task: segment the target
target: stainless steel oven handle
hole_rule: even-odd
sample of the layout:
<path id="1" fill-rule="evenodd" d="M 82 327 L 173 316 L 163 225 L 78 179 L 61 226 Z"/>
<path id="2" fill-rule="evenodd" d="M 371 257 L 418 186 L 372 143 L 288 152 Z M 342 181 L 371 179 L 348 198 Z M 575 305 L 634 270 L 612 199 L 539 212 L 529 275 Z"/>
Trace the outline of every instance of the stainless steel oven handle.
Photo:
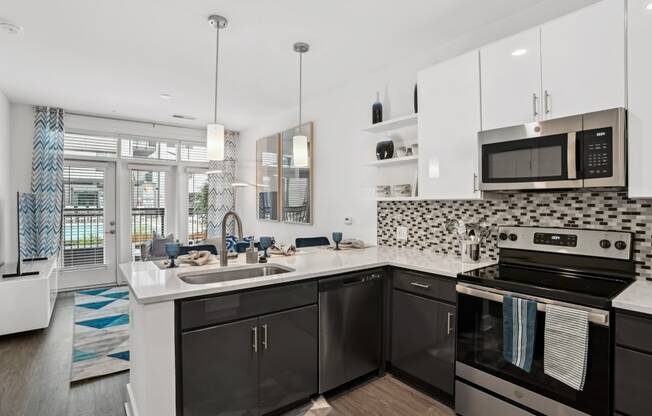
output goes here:
<path id="1" fill-rule="evenodd" d="M 537 302 L 537 311 L 545 312 L 546 305 L 556 305 L 581 310 L 588 312 L 588 318 L 589 322 L 603 326 L 609 326 L 609 312 L 604 310 L 566 303 L 534 296 L 517 293 L 495 289 L 489 289 L 465 283 L 458 283 L 456 286 L 457 293 L 501 303 L 504 296 L 513 296 L 523 298 Z"/>
<path id="2" fill-rule="evenodd" d="M 577 158 L 576 147 L 576 132 L 568 132 L 567 151 L 567 167 L 568 179 L 577 179 L 577 173 L 576 162 Z"/>

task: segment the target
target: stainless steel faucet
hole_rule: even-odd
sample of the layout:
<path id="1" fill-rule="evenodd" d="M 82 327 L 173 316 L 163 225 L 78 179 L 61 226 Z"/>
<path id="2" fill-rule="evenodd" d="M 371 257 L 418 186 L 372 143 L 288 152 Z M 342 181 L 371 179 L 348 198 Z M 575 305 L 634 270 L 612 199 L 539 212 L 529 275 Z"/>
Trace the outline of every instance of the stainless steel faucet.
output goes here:
<path id="1" fill-rule="evenodd" d="M 238 242 L 243 240 L 242 225 L 241 219 L 235 211 L 231 210 L 224 215 L 222 220 L 221 227 L 221 245 L 219 253 L 220 266 L 228 266 L 228 252 L 226 244 L 226 227 L 227 221 L 229 216 L 233 216 L 236 221 L 238 232 Z"/>

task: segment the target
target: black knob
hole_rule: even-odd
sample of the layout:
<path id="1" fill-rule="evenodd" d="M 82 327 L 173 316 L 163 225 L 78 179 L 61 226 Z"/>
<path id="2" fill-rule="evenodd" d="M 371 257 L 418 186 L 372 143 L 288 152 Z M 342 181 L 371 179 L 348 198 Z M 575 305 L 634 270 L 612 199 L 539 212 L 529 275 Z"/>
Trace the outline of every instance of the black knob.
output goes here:
<path id="1" fill-rule="evenodd" d="M 616 249 L 620 250 L 624 250 L 627 248 L 627 244 L 625 241 L 619 240 L 620 241 L 616 241 L 614 245 Z"/>
<path id="2" fill-rule="evenodd" d="M 601 240 L 599 244 L 601 248 L 606 249 L 607 249 L 611 247 L 611 242 L 608 240 L 604 239 L 602 240 Z"/>
<path id="3" fill-rule="evenodd" d="M 508 236 L 506 233 L 500 233 L 499 235 L 499 239 L 505 241 L 503 240 L 507 240 Z"/>
<path id="4" fill-rule="evenodd" d="M 516 241 L 518 238 L 516 234 L 510 233 L 512 234 L 508 234 L 510 235 L 508 236 L 511 241 Z"/>

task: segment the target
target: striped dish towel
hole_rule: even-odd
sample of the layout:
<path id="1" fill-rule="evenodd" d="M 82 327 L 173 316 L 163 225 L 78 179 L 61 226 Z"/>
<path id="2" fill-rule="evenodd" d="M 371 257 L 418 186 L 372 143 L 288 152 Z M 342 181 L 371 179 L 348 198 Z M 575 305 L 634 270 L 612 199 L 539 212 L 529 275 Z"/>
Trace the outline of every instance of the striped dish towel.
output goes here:
<path id="1" fill-rule="evenodd" d="M 504 296 L 503 301 L 503 356 L 505 360 L 529 373 L 530 371 L 533 357 L 536 328 L 536 320 L 537 306 L 536 302 L 521 298 L 508 296 Z"/>
<path id="2" fill-rule="evenodd" d="M 546 310 L 544 344 L 544 373 L 579 391 L 583 390 L 586 374 L 589 326 L 588 321 L 588 312 L 556 305 L 546 305 Z"/>

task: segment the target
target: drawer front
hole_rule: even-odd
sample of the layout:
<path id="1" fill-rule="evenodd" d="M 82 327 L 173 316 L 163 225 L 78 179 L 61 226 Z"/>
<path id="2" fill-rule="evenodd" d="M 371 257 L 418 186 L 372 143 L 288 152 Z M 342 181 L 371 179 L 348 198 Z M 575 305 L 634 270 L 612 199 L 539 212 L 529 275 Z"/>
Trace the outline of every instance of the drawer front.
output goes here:
<path id="1" fill-rule="evenodd" d="M 615 358 L 615 386 L 614 393 L 615 411 L 632 416 L 645 415 L 652 415 L 652 397 L 649 392 L 652 392 L 652 356 L 620 347 L 616 347 Z"/>
<path id="2" fill-rule="evenodd" d="M 393 287 L 399 289 L 416 294 L 446 301 L 452 303 L 456 303 L 456 293 L 455 289 L 456 281 L 452 279 L 403 270 L 394 270 L 393 277 Z"/>
<path id="3" fill-rule="evenodd" d="M 619 345 L 634 348 L 652 354 L 652 318 L 649 318 L 617 312 L 616 317 L 616 343 Z"/>
<path id="4" fill-rule="evenodd" d="M 248 318 L 316 303 L 318 298 L 317 282 L 303 283 L 248 291 L 232 294 L 181 302 L 181 329 L 184 330 Z"/>

